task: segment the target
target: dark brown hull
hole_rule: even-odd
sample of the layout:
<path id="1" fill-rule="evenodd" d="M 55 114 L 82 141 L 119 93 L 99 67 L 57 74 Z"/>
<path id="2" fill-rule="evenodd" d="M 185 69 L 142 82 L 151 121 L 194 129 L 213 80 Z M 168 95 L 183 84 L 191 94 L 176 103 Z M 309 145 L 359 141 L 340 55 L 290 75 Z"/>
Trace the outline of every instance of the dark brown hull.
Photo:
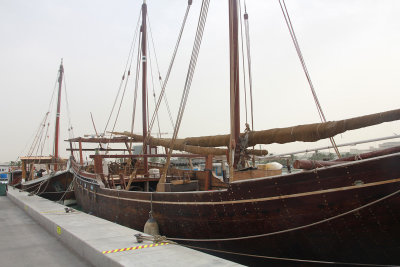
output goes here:
<path id="1" fill-rule="evenodd" d="M 55 175 L 46 179 L 46 177 L 40 178 L 30 181 L 21 184 L 20 187 L 22 190 L 36 194 L 44 198 L 54 201 L 58 201 L 62 199 L 65 200 L 70 200 L 75 198 L 74 191 L 66 191 L 69 187 L 73 179 L 73 174 L 68 171 L 66 171 L 59 174 L 55 174 Z"/>
<path id="2" fill-rule="evenodd" d="M 203 242 L 177 241 L 181 243 L 222 250 L 268 256 L 314 260 L 378 264 L 400 264 L 400 194 L 394 193 L 400 190 L 400 153 L 390 155 L 287 175 L 241 181 L 231 183 L 227 190 L 198 192 L 166 193 L 134 192 L 101 188 L 91 174 L 81 172 L 72 164 L 76 179 L 74 187 L 77 201 L 85 211 L 106 219 L 142 231 L 149 214 L 151 194 L 153 201 L 153 215 L 159 225 L 161 234 L 171 238 L 206 239 L 246 237 L 293 229 L 288 232 L 233 241 Z M 370 205 L 340 217 L 340 215 L 368 204 Z M 327 219 L 324 223 L 317 223 Z"/>

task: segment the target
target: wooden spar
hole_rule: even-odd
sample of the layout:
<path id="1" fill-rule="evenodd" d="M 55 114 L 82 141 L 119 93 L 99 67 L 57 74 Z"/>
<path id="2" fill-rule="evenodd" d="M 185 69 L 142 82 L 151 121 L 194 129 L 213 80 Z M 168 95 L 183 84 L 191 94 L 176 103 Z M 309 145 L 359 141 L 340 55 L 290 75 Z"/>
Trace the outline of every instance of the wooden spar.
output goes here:
<path id="1" fill-rule="evenodd" d="M 187 145 L 184 142 L 178 141 L 172 146 L 174 150 L 184 151 L 190 153 L 196 154 L 211 155 L 217 156 L 218 155 L 227 155 L 227 149 L 216 148 L 210 147 L 203 147 Z M 169 139 L 158 138 L 154 138 L 150 136 L 147 140 L 149 145 L 154 146 L 162 146 L 166 148 L 171 148 L 171 140 Z M 112 134 L 119 135 L 123 135 L 134 138 L 135 142 L 139 142 L 143 141 L 143 136 L 129 133 L 130 132 L 112 132 Z M 252 149 L 247 152 L 253 155 L 259 156 L 268 155 L 268 150 L 262 150 Z M 182 140 L 181 138 L 176 140 Z"/>
<path id="2" fill-rule="evenodd" d="M 54 152 L 54 156 L 57 161 L 58 158 L 58 151 L 59 133 L 60 113 L 61 102 L 61 98 L 62 84 L 64 70 L 63 65 L 62 59 L 61 62 L 59 72 L 59 77 L 58 81 L 59 85 L 58 91 L 57 110 L 56 116 L 55 133 Z M 54 170 L 57 171 L 58 167 L 56 163 L 54 166 Z"/>
<path id="3" fill-rule="evenodd" d="M 95 158 L 97 156 L 101 158 L 140 158 L 159 157 L 166 157 L 169 155 L 167 154 L 150 154 L 126 155 L 116 154 L 114 155 L 109 154 L 105 155 L 92 155 L 88 156 L 91 158 Z M 188 158 L 204 158 L 205 156 L 206 155 L 187 154 L 171 154 L 171 157 Z"/>
<path id="4" fill-rule="evenodd" d="M 126 137 L 119 137 L 107 138 L 103 137 L 97 138 L 90 137 L 92 138 L 88 138 L 76 137 L 78 138 L 73 138 L 65 141 L 73 142 L 92 143 L 101 143 L 105 144 L 112 143 L 123 143 L 133 141 Z"/>
<path id="5" fill-rule="evenodd" d="M 229 147 L 229 152 L 230 172 L 231 176 L 232 176 L 239 160 L 239 150 L 240 120 L 240 110 L 239 87 L 239 67 L 238 44 L 238 7 L 237 0 L 229 0 L 229 33 L 230 55 L 230 106 L 231 128 L 231 133 Z"/>
<path id="6" fill-rule="evenodd" d="M 350 130 L 353 130 L 392 121 L 400 120 L 400 109 L 394 110 L 341 120 L 337 121 L 330 121 L 322 123 L 307 124 L 284 128 L 279 128 L 257 131 L 252 131 L 248 133 L 248 142 L 247 146 L 250 147 L 258 144 L 287 143 L 298 141 L 309 142 L 325 139 Z M 214 136 L 190 137 L 182 139 L 177 139 L 174 144 L 183 144 L 192 146 L 207 147 L 214 147 L 229 146 L 230 135 L 216 135 Z M 130 136 L 128 132 L 118 133 L 120 134 Z"/>
<path id="7" fill-rule="evenodd" d="M 238 33 L 237 0 L 229 0 L 229 28 L 230 60 L 230 107 L 231 125 L 230 150 L 231 159 L 232 165 L 235 169 L 238 162 L 238 149 L 240 130 L 240 111 L 239 88 L 239 75 L 238 52 Z M 231 173 L 233 174 L 233 170 Z"/>
<path id="8" fill-rule="evenodd" d="M 125 149 L 121 148 L 121 149 L 99 148 L 82 148 L 81 150 L 84 151 L 115 151 L 128 152 L 128 154 L 132 154 L 130 149 Z M 71 148 L 73 149 L 69 148 L 65 150 L 70 151 L 80 151 L 79 147 L 78 149 Z"/>
<path id="9" fill-rule="evenodd" d="M 142 123 L 143 131 L 143 136 L 147 136 L 147 79 L 146 81 L 147 75 L 147 41 L 146 24 L 147 6 L 145 0 L 144 0 L 142 6 L 142 42 L 141 46 L 142 50 L 142 117 L 143 125 Z M 144 171 L 146 175 L 148 172 L 148 161 L 146 157 L 142 160 L 144 160 Z M 143 146 L 142 150 L 143 154 L 147 154 L 147 144 L 145 138 L 143 141 Z"/>

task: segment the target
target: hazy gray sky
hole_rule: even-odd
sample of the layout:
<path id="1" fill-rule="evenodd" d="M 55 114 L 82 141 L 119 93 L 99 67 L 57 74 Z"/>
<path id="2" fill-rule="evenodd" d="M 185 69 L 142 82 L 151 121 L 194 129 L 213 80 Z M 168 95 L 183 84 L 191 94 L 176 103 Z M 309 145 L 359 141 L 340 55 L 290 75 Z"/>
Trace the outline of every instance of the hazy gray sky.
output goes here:
<path id="1" fill-rule="evenodd" d="M 48 108 L 61 57 L 64 61 L 69 105 L 75 136 L 94 133 L 90 117 L 92 111 L 98 130 L 103 129 L 118 89 L 141 6 L 141 1 L 120 1 L 0 0 L 0 76 L 1 100 L 0 162 L 13 160 L 27 152 L 34 133 Z M 394 0 L 369 1 L 309 0 L 302 1 L 286 0 L 287 6 L 312 79 L 327 119 L 336 120 L 399 108 L 400 66 L 400 1 Z M 250 25 L 254 94 L 255 130 L 318 122 L 319 118 L 307 83 L 292 43 L 277 0 L 246 0 Z M 200 55 L 179 137 L 229 133 L 228 12 L 226 0 L 211 1 Z M 147 0 L 149 16 L 161 73 L 164 78 L 187 4 L 187 0 Z M 194 0 L 182 42 L 167 90 L 168 100 L 175 121 L 190 56 L 201 0 Z M 399 133 L 399 121 L 340 135 L 335 139 L 337 143 L 381 137 Z M 116 130 L 130 130 L 133 96 L 133 80 L 131 78 Z M 301 143 L 266 146 L 270 152 L 277 153 L 329 145 L 327 140 L 317 144 Z M 61 140 L 68 139 L 65 94 L 63 94 Z M 163 106 L 160 115 L 162 132 L 173 132 Z M 141 132 L 141 121 L 139 117 L 136 121 L 135 132 Z M 69 155 L 65 151 L 67 143 L 61 145 L 62 156 Z M 150 110 L 153 110 L 153 99 L 149 98 Z M 242 131 L 245 117 L 242 109 Z M 156 94 L 161 90 L 157 85 Z M 52 149 L 51 141 L 47 148 Z M 51 138 L 54 130 L 50 128 Z"/>

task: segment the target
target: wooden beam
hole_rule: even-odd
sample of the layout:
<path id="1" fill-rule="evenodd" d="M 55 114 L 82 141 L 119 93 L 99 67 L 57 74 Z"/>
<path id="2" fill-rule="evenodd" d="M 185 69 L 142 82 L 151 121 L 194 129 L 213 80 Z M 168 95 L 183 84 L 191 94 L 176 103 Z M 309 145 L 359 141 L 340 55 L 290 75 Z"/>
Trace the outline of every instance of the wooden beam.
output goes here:
<path id="1" fill-rule="evenodd" d="M 100 157 L 103 158 L 140 158 L 147 157 L 145 158 L 152 157 L 167 157 L 167 154 L 147 154 L 145 155 L 90 155 L 90 158 Z M 201 158 L 205 156 L 203 155 L 185 154 L 172 154 L 171 158 L 172 157 L 191 158 Z"/>
<path id="2" fill-rule="evenodd" d="M 102 143 L 106 144 L 111 143 L 119 143 L 132 142 L 130 141 L 135 142 L 133 139 L 125 136 L 121 137 L 107 138 L 85 138 L 79 137 L 67 140 L 64 141 L 75 142 L 94 143 Z"/>
<path id="3" fill-rule="evenodd" d="M 82 148 L 82 151 L 128 151 L 129 153 L 129 150 L 127 149 L 113 149 L 97 148 L 92 148 L 88 149 Z M 79 149 L 71 149 L 74 151 L 79 151 Z M 71 151 L 70 147 L 69 149 L 65 149 L 68 151 Z"/>
<path id="4" fill-rule="evenodd" d="M 80 160 L 80 164 L 83 165 L 83 161 L 82 148 L 82 143 L 80 140 L 79 145 L 79 150 Z"/>

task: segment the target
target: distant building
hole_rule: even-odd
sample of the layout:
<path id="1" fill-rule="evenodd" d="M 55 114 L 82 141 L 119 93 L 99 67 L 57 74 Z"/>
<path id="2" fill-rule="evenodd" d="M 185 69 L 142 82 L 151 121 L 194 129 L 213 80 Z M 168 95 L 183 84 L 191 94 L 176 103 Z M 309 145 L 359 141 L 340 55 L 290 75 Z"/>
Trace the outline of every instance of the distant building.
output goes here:
<path id="1" fill-rule="evenodd" d="M 9 163 L 0 163 L 0 171 L 1 173 L 6 172 L 7 172 L 11 171 L 11 167 L 10 167 Z"/>
<path id="2" fill-rule="evenodd" d="M 379 144 L 378 147 L 374 147 L 370 146 L 369 149 L 359 149 L 351 148 L 350 151 L 351 154 L 359 154 L 371 152 L 373 151 L 385 149 L 393 147 L 400 146 L 400 142 L 384 142 L 386 143 Z"/>
<path id="3" fill-rule="evenodd" d="M 379 145 L 379 149 L 385 149 L 393 147 L 400 146 L 400 142 L 387 142 L 383 143 Z"/>
<path id="4" fill-rule="evenodd" d="M 0 163 L 0 182 L 6 181 L 5 182 L 8 180 L 8 174 L 11 170 L 11 168 L 9 164 L 10 163 Z"/>
<path id="5" fill-rule="evenodd" d="M 142 147 L 144 146 L 140 145 L 136 145 L 134 146 L 133 147 L 133 151 L 131 152 L 135 155 L 138 155 L 143 154 Z M 157 154 L 157 148 L 152 147 L 151 149 L 151 153 L 150 152 L 148 147 L 148 154 L 152 154 Z"/>
<path id="6" fill-rule="evenodd" d="M 362 149 L 350 148 L 349 152 L 351 153 L 349 154 L 360 154 L 367 153 L 377 150 L 377 148 L 371 146 L 367 149 Z"/>

